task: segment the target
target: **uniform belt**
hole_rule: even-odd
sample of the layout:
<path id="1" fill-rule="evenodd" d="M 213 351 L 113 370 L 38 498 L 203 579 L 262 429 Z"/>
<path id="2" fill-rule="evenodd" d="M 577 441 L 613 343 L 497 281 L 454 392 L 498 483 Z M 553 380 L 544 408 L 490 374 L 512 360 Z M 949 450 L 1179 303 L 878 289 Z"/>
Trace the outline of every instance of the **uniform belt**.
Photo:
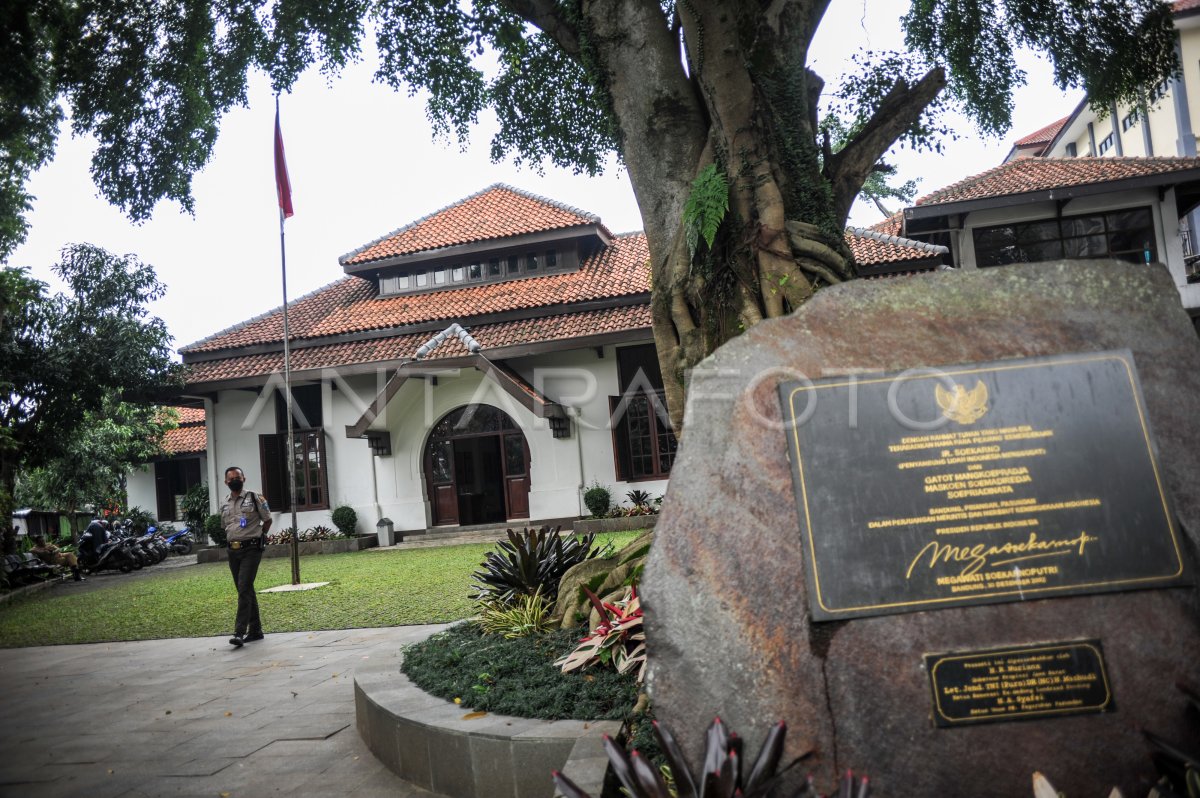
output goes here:
<path id="1" fill-rule="evenodd" d="M 260 539 L 256 538 L 253 539 L 238 541 L 239 540 L 229 541 L 229 547 L 234 550 L 239 550 L 243 548 L 261 548 Z"/>

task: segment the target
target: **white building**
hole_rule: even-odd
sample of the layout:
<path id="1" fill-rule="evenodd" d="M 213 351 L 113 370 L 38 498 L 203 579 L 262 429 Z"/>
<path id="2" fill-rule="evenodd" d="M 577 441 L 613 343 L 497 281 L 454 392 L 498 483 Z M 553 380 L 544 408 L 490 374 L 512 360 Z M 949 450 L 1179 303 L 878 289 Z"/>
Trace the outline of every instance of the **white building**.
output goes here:
<path id="1" fill-rule="evenodd" d="M 633 489 L 663 494 L 677 447 L 666 414 L 651 327 L 649 255 L 643 233 L 615 236 L 592 214 L 504 185 L 496 185 L 379 238 L 339 259 L 345 276 L 289 305 L 295 427 L 296 505 L 300 529 L 330 522 L 330 510 L 345 503 L 357 510 L 360 532 L 371 532 L 384 516 L 402 531 L 573 520 L 587 514 L 581 493 L 595 482 L 608 488 L 617 502 Z M 250 488 L 263 492 L 285 526 L 292 493 L 287 487 L 287 418 L 283 396 L 282 311 L 276 309 L 181 349 L 188 373 L 185 400 L 203 408 L 206 430 L 203 479 L 209 486 L 213 511 L 225 494 L 222 472 L 230 465 L 244 468 Z M 867 231 L 848 231 L 847 240 L 864 269 L 883 273 L 927 268 L 938 263 L 941 248 Z M 130 480 L 131 498 L 150 507 L 150 482 Z"/>
<path id="2" fill-rule="evenodd" d="M 167 432 L 163 443 L 164 455 L 147 464 L 143 469 L 133 471 L 128 475 L 126 487 L 130 507 L 138 507 L 152 512 L 159 521 L 179 522 L 183 520 L 180 502 L 189 489 L 204 481 L 207 468 L 207 433 L 203 410 L 189 407 L 174 407 L 179 417 L 178 427 Z"/>

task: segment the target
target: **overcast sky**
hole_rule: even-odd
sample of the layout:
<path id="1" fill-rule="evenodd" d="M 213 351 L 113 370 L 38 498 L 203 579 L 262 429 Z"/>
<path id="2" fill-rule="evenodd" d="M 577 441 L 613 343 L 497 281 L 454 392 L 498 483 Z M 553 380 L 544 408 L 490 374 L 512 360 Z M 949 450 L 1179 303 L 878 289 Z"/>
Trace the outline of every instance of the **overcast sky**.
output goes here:
<path id="1" fill-rule="evenodd" d="M 372 83 L 373 60 L 353 66 L 332 82 L 314 71 L 281 100 L 283 130 L 296 214 L 287 222 L 288 292 L 292 300 L 342 277 L 338 257 L 394 229 L 499 181 L 596 213 L 614 233 L 643 227 L 626 174 L 615 165 L 602 177 L 588 178 L 549 168 L 542 174 L 489 160 L 492 121 L 484 118 L 464 152 L 454 142 L 433 141 L 421 95 L 413 98 Z M 160 202 L 150 222 L 136 226 L 98 197 L 88 170 L 94 142 L 63 135 L 54 161 L 34 175 L 30 189 L 36 198 L 28 239 L 9 260 L 9 265 L 29 266 L 37 277 L 54 284 L 51 267 L 64 244 L 87 241 L 118 253 L 132 253 L 154 266 L 169 291 L 154 307 L 180 347 L 282 304 L 278 226 L 272 160 L 273 99 L 264 76 L 253 78 L 249 106 L 225 117 L 211 162 L 194 180 L 195 217 L 182 212 L 175 203 Z M 1001 140 L 986 140 L 964 118 L 955 122 L 962 138 L 946 142 L 943 154 L 898 150 L 885 159 L 899 168 L 898 180 L 917 179 L 921 195 L 999 164 L 1015 140 L 1069 113 L 1083 94 L 1062 95 L 1051 83 L 1049 67 L 1030 55 L 1021 60 L 1030 84 L 1016 94 L 1013 130 Z M 831 88 L 859 50 L 903 49 L 894 0 L 841 0 L 830 4 L 810 63 Z M 882 218 L 873 205 L 859 202 L 849 223 L 864 226 Z"/>

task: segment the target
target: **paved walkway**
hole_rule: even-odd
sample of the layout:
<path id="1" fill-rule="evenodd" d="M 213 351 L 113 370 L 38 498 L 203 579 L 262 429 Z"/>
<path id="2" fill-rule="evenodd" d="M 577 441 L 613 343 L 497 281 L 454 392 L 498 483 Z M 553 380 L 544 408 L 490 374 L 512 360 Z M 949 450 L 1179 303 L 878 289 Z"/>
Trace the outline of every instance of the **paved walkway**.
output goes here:
<path id="1" fill-rule="evenodd" d="M 235 650 L 222 637 L 61 646 L 0 650 L 0 798 L 27 798 L 181 796 L 233 798 L 286 795 L 290 798 L 428 798 L 433 795 L 396 777 L 370 754 L 355 729 L 353 673 L 362 662 L 395 659 L 401 646 L 421 639 L 442 626 L 414 626 L 358 630 L 269 634 L 266 639 Z"/>

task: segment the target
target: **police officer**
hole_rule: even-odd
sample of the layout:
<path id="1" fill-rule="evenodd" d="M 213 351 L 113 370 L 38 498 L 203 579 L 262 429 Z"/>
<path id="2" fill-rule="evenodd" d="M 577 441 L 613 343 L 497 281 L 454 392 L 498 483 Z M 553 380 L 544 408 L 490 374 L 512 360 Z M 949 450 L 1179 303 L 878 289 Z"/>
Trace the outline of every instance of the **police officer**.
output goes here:
<path id="1" fill-rule="evenodd" d="M 228 467 L 225 472 L 225 482 L 231 491 L 221 509 L 221 517 L 227 539 L 229 565 L 237 592 L 238 601 L 234 632 L 228 643 L 240 648 L 244 643 L 264 639 L 254 583 L 262 556 L 265 537 L 272 523 L 270 511 L 265 497 L 244 489 L 245 475 L 240 467 Z"/>

